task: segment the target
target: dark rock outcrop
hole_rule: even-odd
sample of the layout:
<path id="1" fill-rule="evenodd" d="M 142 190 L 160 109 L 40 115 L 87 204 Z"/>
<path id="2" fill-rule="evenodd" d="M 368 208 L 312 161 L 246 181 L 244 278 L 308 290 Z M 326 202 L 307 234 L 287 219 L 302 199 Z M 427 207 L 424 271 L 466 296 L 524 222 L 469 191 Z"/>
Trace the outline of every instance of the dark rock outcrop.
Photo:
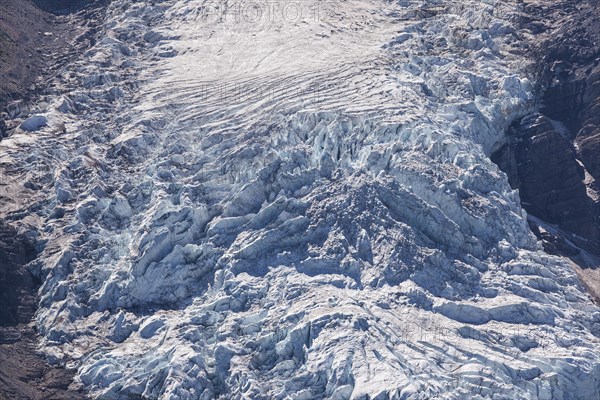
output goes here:
<path id="1" fill-rule="evenodd" d="M 9 326 L 21 323 L 29 323 L 33 315 L 35 309 L 33 292 L 36 287 L 35 279 L 28 270 L 23 267 L 27 262 L 33 259 L 34 253 L 33 247 L 29 244 L 27 240 L 21 237 L 11 228 L 5 224 L 0 222 L 0 326 Z"/>
<path id="2" fill-rule="evenodd" d="M 575 141 L 578 147 L 578 151 L 580 158 L 590 173 L 596 180 L 600 180 L 600 64 L 600 54 L 599 58 L 595 60 L 594 68 L 586 80 L 586 85 L 583 92 L 582 101 L 583 111 L 579 119 L 580 123 L 578 127 L 579 129 Z"/>
<path id="3" fill-rule="evenodd" d="M 494 154 L 492 158 L 507 175 L 512 186 L 519 189 L 523 207 L 532 215 L 560 229 L 552 234 L 542 229 L 534 228 L 548 251 L 573 257 L 574 245 L 594 254 L 600 254 L 600 209 L 597 183 L 600 179 L 600 28 L 600 9 L 598 0 L 589 0 L 575 4 L 570 2 L 545 3 L 530 5 L 527 12 L 540 16 L 547 22 L 544 29 L 530 29 L 540 34 L 541 40 L 537 50 L 540 68 L 537 74 L 540 90 L 539 107 L 537 111 L 515 122 L 507 132 L 508 143 Z M 557 232 L 563 232 L 562 237 L 555 237 Z"/>
<path id="4" fill-rule="evenodd" d="M 536 113 L 527 116 L 515 122 L 508 131 L 509 143 L 492 156 L 492 160 L 507 173 L 511 186 L 520 190 L 521 201 L 523 206 L 530 214 L 575 234 L 570 239 L 580 246 L 594 252 L 600 251 L 600 228 L 597 209 L 594 199 L 590 197 L 585 181 L 586 175 L 585 169 L 578 160 L 578 155 L 572 143 L 558 124 L 542 114 Z"/>

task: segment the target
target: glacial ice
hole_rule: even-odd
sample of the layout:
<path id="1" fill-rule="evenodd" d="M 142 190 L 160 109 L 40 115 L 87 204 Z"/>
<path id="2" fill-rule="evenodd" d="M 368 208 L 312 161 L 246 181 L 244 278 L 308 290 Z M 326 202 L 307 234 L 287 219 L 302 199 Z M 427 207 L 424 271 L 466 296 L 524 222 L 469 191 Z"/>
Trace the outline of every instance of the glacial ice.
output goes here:
<path id="1" fill-rule="evenodd" d="M 33 132 L 37 131 L 48 123 L 48 119 L 43 115 L 35 115 L 28 118 L 20 124 L 20 128 L 26 131 Z"/>
<path id="2" fill-rule="evenodd" d="M 528 73 L 529 60 L 514 50 L 530 38 L 519 27 L 520 3 L 473 0 L 457 4 L 447 1 L 304 1 L 296 3 L 297 16 L 279 13 L 285 2 L 256 2 L 271 15 L 242 13 L 244 4 L 190 0 L 151 2 L 122 0 L 110 2 L 101 38 L 59 81 L 64 90 L 46 99 L 53 120 L 64 121 L 65 132 L 42 126 L 33 138 L 18 133 L 0 143 L 1 165 L 24 165 L 13 182 L 24 208 L 14 205 L 11 216 L 20 229 L 36 240 L 42 253 L 30 266 L 43 281 L 37 318 L 43 351 L 51 361 L 77 369 L 77 378 L 95 398 L 202 399 L 593 399 L 600 380 L 600 313 L 564 259 L 545 254 L 530 231 L 517 194 L 488 156 L 504 139 L 504 129 L 532 105 L 534 85 Z"/>

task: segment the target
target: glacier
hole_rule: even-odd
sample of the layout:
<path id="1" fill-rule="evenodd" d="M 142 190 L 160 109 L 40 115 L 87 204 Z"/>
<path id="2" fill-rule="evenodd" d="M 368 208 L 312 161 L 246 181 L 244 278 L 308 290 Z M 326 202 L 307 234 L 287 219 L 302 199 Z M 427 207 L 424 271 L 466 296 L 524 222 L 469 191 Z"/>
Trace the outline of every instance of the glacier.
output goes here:
<path id="1" fill-rule="evenodd" d="M 51 362 L 77 370 L 77 379 L 94 399 L 596 399 L 600 389 L 600 310 L 587 293 L 566 258 L 546 254 L 529 227 L 517 193 L 489 156 L 504 143 L 507 126 L 536 106 L 535 58 L 527 53 L 538 36 L 522 22 L 527 11 L 519 1 L 468 0 L 461 2 L 426 0 L 266 1 L 240 2 L 197 0 L 140 1 L 116 0 L 109 3 L 99 39 L 53 83 L 55 89 L 11 117 L 25 124 L 0 143 L 0 165 L 4 179 L 2 216 L 37 244 L 39 255 L 29 266 L 42 281 L 36 323 L 41 336 L 40 349 Z"/>

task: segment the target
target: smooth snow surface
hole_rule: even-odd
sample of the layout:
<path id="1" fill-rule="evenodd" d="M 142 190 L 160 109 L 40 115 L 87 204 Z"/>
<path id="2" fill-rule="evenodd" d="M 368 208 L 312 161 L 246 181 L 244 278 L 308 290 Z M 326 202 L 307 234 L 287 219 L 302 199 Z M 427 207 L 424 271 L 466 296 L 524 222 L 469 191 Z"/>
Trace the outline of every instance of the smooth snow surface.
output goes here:
<path id="1" fill-rule="evenodd" d="M 64 74 L 64 95 L 47 99 L 49 124 L 34 135 L 17 134 L 1 143 L 0 163 L 24 166 L 17 180 L 13 219 L 44 248 L 33 266 L 43 281 L 38 321 L 45 353 L 54 361 L 78 369 L 78 378 L 94 397 L 105 399 L 446 399 L 595 399 L 600 382 L 600 310 L 594 306 L 565 259 L 546 255 L 530 231 L 516 193 L 488 156 L 503 140 L 504 128 L 532 105 L 534 84 L 527 79 L 526 33 L 519 32 L 520 11 L 516 1 L 486 2 L 344 0 L 262 1 L 244 2 L 187 0 L 149 1 L 117 0 L 110 3 L 103 38 Z"/>

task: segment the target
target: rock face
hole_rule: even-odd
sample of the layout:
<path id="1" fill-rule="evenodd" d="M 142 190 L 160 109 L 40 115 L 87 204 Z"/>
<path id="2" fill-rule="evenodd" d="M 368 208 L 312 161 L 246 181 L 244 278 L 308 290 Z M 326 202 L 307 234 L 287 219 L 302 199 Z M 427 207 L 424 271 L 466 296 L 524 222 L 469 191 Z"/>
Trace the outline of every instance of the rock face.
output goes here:
<path id="1" fill-rule="evenodd" d="M 523 207 L 531 214 L 551 224 L 557 225 L 577 235 L 570 238 L 575 243 L 593 252 L 600 251 L 597 203 L 588 193 L 585 168 L 578 160 L 578 155 L 571 142 L 558 125 L 543 114 L 534 113 L 516 121 L 507 132 L 509 143 L 493 155 L 492 159 L 508 176 L 512 187 L 518 188 Z"/>
<path id="2" fill-rule="evenodd" d="M 537 81 L 531 70 L 540 60 L 531 56 L 548 15 L 524 9 L 522 1 L 343 1 L 327 9 L 317 0 L 299 2 L 299 14 L 277 12 L 256 20 L 224 0 L 215 11 L 202 0 L 137 1 L 111 1 L 96 43 L 52 82 L 62 91 L 42 97 L 50 116 L 65 121 L 65 130 L 42 129 L 34 135 L 16 132 L 0 144 L 0 169 L 7 183 L 0 188 L 0 216 L 32 240 L 39 252 L 28 266 L 41 283 L 36 318 L 42 352 L 54 363 L 76 368 L 76 378 L 93 398 L 106 399 L 459 399 L 588 399 L 596 397 L 600 371 L 600 312 L 565 258 L 547 254 L 531 231 L 518 194 L 488 156 L 506 141 L 505 129 L 536 107 Z M 522 136 L 535 145 L 523 151 L 524 157 L 540 160 L 536 146 L 559 152 L 563 147 L 543 115 L 520 124 L 544 131 L 541 139 L 528 132 Z M 581 172 L 573 162 L 561 175 L 575 186 Z M 564 217 L 557 209 L 546 207 L 553 218 Z M 565 207 L 576 208 L 567 198 L 559 196 Z M 545 170 L 535 167 L 532 171 L 546 179 Z"/>
<path id="3" fill-rule="evenodd" d="M 542 41 L 539 52 L 539 79 L 541 95 L 538 110 L 516 121 L 507 132 L 508 143 L 491 157 L 508 176 L 512 187 L 519 189 L 524 208 L 531 214 L 570 233 L 557 241 L 567 240 L 594 254 L 600 254 L 600 211 L 597 181 L 600 177 L 600 34 L 598 27 L 600 20 L 597 0 L 581 3 L 581 9 L 577 10 L 568 5 L 542 7 L 535 12 L 550 16 L 566 10 L 571 12 L 568 18 L 555 26 L 546 26 L 547 39 Z M 571 252 L 576 251 L 573 246 L 568 246 L 561 251 Z"/>
<path id="4" fill-rule="evenodd" d="M 11 228 L 1 222 L 0 227 L 0 326 L 13 325 L 20 323 L 29 324 L 35 310 L 34 297 L 34 290 L 36 286 L 35 278 L 22 266 L 32 260 L 35 254 L 33 249 L 26 239 L 21 237 Z"/>

